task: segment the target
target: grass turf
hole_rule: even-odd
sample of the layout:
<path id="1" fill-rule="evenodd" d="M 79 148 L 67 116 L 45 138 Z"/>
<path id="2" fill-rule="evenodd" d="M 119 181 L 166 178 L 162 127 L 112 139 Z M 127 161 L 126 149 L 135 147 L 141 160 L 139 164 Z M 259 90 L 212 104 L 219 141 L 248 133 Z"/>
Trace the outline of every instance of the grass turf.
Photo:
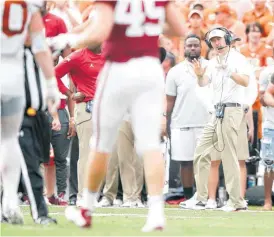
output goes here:
<path id="1" fill-rule="evenodd" d="M 167 219 L 167 227 L 164 232 L 142 233 L 140 230 L 145 221 L 147 209 L 111 208 L 98 208 L 93 218 L 93 229 L 82 229 L 75 226 L 64 218 L 64 208 L 52 206 L 49 211 L 51 216 L 57 219 L 59 225 L 42 226 L 34 224 L 30 216 L 28 207 L 23 207 L 25 222 L 24 226 L 14 226 L 6 224 L 1 224 L 1 236 L 92 236 L 139 236 L 143 235 L 166 236 L 189 236 L 193 235 L 204 236 L 273 236 L 274 230 L 273 219 L 274 221 L 274 212 L 257 212 L 257 208 L 251 208 L 252 211 L 246 212 L 240 212 L 226 213 L 219 211 L 201 211 L 181 210 L 174 208 L 167 208 L 165 212 Z"/>

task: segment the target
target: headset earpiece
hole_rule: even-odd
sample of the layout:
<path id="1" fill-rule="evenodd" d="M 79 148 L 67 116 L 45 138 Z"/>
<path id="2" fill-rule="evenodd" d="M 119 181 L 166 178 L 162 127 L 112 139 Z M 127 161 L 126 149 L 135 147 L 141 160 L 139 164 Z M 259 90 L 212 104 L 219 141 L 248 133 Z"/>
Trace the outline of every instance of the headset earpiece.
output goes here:
<path id="1" fill-rule="evenodd" d="M 211 48 L 212 50 L 212 46 L 211 43 L 208 39 L 208 36 L 211 31 L 212 30 L 208 31 L 205 35 L 205 42 L 210 50 Z"/>
<path id="2" fill-rule="evenodd" d="M 213 48 L 211 44 L 210 40 L 208 40 L 208 36 L 210 33 L 211 32 L 214 30 L 219 30 L 217 29 L 224 31 L 226 34 L 224 36 L 225 41 L 227 46 L 230 46 L 232 41 L 232 36 L 231 34 L 226 28 L 222 27 L 218 27 L 214 28 L 206 33 L 205 36 L 205 42 L 210 49 L 212 49 Z"/>

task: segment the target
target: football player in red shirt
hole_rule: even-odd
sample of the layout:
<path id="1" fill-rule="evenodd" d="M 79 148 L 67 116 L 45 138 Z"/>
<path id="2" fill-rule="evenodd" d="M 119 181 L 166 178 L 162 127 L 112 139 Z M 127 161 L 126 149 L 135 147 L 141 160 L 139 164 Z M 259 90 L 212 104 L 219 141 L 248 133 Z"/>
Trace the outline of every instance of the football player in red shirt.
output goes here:
<path id="1" fill-rule="evenodd" d="M 149 202 L 149 211 L 146 225 L 141 229 L 145 232 L 162 229 L 165 227 L 163 192 L 164 174 L 164 160 L 162 156 L 160 146 L 161 124 L 162 117 L 165 116 L 163 99 L 164 91 L 164 73 L 159 60 L 158 43 L 158 37 L 163 31 L 165 20 L 169 23 L 165 33 L 174 33 L 179 36 L 183 36 L 185 32 L 184 23 L 180 18 L 179 13 L 173 1 L 159 1 L 155 0 L 143 1 L 122 0 L 116 1 L 96 1 L 95 6 L 96 11 L 92 21 L 81 34 L 60 36 L 52 41 L 52 46 L 62 48 L 68 44 L 72 46 L 93 48 L 106 41 L 103 54 L 107 61 L 100 75 L 94 103 L 93 124 L 94 134 L 91 140 L 92 151 L 87 176 L 87 188 L 84 194 L 84 206 L 79 210 L 68 208 L 65 215 L 77 225 L 87 227 L 91 226 L 91 215 L 100 185 L 105 175 L 109 156 L 116 138 L 118 128 L 127 110 L 131 111 L 131 117 L 137 153 L 144 157 L 145 176 L 148 186 Z"/>
<path id="2" fill-rule="evenodd" d="M 92 117 L 92 108 L 94 96 L 95 94 L 97 77 L 103 65 L 104 61 L 101 55 L 101 47 L 95 50 L 91 50 L 86 48 L 76 51 L 71 54 L 55 67 L 56 76 L 60 92 L 68 96 L 72 100 L 76 102 L 75 119 L 76 128 L 79 141 L 79 157 L 77 170 L 78 176 L 78 194 L 77 201 L 81 201 L 83 192 L 85 176 L 84 175 L 88 161 L 89 149 L 89 140 L 92 134 L 92 125 L 91 121 Z M 70 74 L 72 81 L 76 88 L 77 93 L 74 93 L 64 85 L 61 78 L 67 74 Z"/>

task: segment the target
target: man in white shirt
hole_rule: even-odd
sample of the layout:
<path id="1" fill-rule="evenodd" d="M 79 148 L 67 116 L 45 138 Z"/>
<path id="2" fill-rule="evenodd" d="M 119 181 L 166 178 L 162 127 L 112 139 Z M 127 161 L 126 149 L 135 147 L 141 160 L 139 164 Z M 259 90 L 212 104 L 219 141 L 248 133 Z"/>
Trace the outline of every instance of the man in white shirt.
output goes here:
<path id="1" fill-rule="evenodd" d="M 265 106 L 264 115 L 265 115 L 265 119 L 263 123 L 263 138 L 261 142 L 262 147 L 261 154 L 266 171 L 264 175 L 264 181 L 265 199 L 264 210 L 272 210 L 272 197 L 271 199 L 272 191 L 272 185 L 274 177 L 274 154 L 274 107 L 274 101 L 273 97 L 274 87 L 273 83 L 274 81 L 274 65 L 270 65 L 272 66 L 267 67 L 261 72 L 259 80 L 260 86 L 260 97 L 262 105 Z"/>
<path id="2" fill-rule="evenodd" d="M 185 60 L 174 67 L 170 70 L 167 76 L 166 82 L 167 114 L 171 116 L 171 137 L 172 159 L 179 162 L 181 167 L 181 180 L 184 190 L 184 194 L 187 199 L 191 198 L 193 194 L 194 175 L 193 174 L 193 163 L 194 151 L 198 140 L 202 134 L 203 129 L 209 119 L 208 104 L 204 101 L 208 100 L 209 87 L 202 88 L 197 85 L 197 77 L 194 71 L 192 62 L 194 58 L 198 59 L 201 63 L 203 68 L 205 68 L 208 61 L 200 57 L 201 53 L 201 41 L 199 37 L 193 34 L 186 36 L 184 49 L 185 53 Z"/>
<path id="3" fill-rule="evenodd" d="M 196 208 L 204 209 L 207 199 L 207 183 L 203 180 L 208 180 L 210 161 L 210 153 L 215 149 L 222 153 L 222 159 L 227 190 L 230 198 L 229 202 L 221 209 L 225 211 L 234 211 L 246 209 L 246 205 L 240 191 L 240 171 L 237 153 L 237 145 L 240 141 L 238 137 L 241 123 L 244 118 L 244 112 L 242 106 L 245 102 L 245 88 L 249 83 L 249 77 L 250 73 L 247 61 L 244 56 L 239 53 L 235 50 L 231 50 L 230 46 L 232 38 L 230 32 L 225 28 L 220 27 L 209 31 L 206 37 L 208 46 L 218 52 L 217 56 L 210 61 L 208 66 L 205 71 L 197 60 L 194 60 L 194 69 L 198 79 L 199 86 L 207 86 L 211 81 L 213 90 L 213 100 L 215 111 L 210 122 L 204 128 L 203 134 L 195 151 L 194 160 L 194 169 L 197 188 L 197 199 Z"/>
<path id="4" fill-rule="evenodd" d="M 253 142 L 254 126 L 252 112 L 252 106 L 255 101 L 258 94 L 257 89 L 257 83 L 254 70 L 250 69 L 250 81 L 248 87 L 246 87 L 245 97 L 246 101 L 243 105 L 243 108 L 246 113 L 245 118 L 241 123 L 239 132 L 238 137 L 239 142 L 237 148 L 237 154 L 239 162 L 240 167 L 241 181 L 241 195 L 243 198 L 245 197 L 247 172 L 246 167 L 246 161 L 249 157 L 249 152 L 248 139 L 251 143 Z M 208 190 L 208 199 L 207 203 L 205 207 L 207 209 L 213 209 L 217 208 L 216 195 L 216 190 L 218 185 L 219 179 L 219 167 L 221 163 L 221 158 L 222 154 L 215 150 L 211 155 L 211 167 L 209 179 Z M 247 124 L 248 126 L 248 132 L 247 129 Z"/>

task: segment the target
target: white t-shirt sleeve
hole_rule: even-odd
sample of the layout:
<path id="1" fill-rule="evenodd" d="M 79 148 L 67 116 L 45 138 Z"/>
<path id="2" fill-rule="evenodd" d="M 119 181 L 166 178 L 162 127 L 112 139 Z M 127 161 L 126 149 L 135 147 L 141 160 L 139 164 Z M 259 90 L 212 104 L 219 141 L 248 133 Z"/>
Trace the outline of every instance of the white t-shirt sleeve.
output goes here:
<path id="1" fill-rule="evenodd" d="M 166 81 L 165 90 L 166 95 L 173 96 L 177 96 L 177 89 L 176 80 L 176 76 L 180 76 L 175 74 L 178 74 L 176 73 L 177 69 L 176 71 L 176 65 L 174 68 L 170 69 L 170 70 L 167 75 Z"/>

